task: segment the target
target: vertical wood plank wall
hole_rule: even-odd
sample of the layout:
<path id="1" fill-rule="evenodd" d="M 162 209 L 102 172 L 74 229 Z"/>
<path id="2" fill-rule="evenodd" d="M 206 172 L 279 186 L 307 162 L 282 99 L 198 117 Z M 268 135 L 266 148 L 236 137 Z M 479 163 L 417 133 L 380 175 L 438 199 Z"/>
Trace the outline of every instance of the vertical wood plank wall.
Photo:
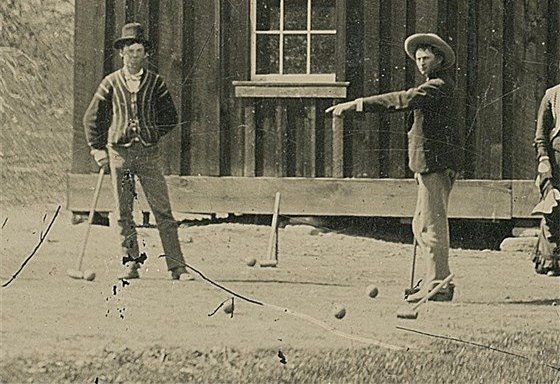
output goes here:
<path id="1" fill-rule="evenodd" d="M 74 98 L 73 125 L 74 129 L 72 151 L 72 172 L 84 173 L 93 171 L 97 168 L 89 153 L 89 148 L 86 141 L 82 120 L 83 116 L 100 81 L 106 72 L 104 68 L 106 51 L 105 50 L 105 20 L 106 10 L 104 1 L 94 2 L 87 0 L 75 0 L 75 23 L 76 29 L 74 47 L 75 51 L 74 60 L 74 71 L 79 76 L 74 78 Z"/>
<path id="2" fill-rule="evenodd" d="M 163 154 L 166 174 L 187 175 L 231 176 L 332 177 L 332 119 L 323 112 L 335 100 L 323 99 L 235 99 L 232 81 L 249 80 L 250 0 L 149 0 L 76 0 L 73 173 L 89 173 L 96 168 L 88 152 L 82 125 L 82 116 L 101 78 L 121 66 L 121 59 L 111 47 L 124 22 L 137 21 L 143 23 L 154 48 L 148 64 L 164 76 L 179 110 L 181 123 L 165 140 Z M 409 88 L 421 80 L 403 50 L 404 39 L 413 32 L 438 32 L 456 51 L 457 114 L 463 147 L 463 179 L 531 179 L 534 175 L 534 153 L 532 145 L 536 111 L 546 88 L 560 82 L 560 0 L 519 1 L 515 0 L 339 0 L 338 25 L 343 25 L 346 44 L 343 48 L 348 60 L 337 65 L 338 81 L 349 81 L 348 99 L 388 91 Z M 393 178 L 409 177 L 406 149 L 406 113 L 389 115 L 361 114 L 347 118 L 344 125 L 344 177 Z"/>

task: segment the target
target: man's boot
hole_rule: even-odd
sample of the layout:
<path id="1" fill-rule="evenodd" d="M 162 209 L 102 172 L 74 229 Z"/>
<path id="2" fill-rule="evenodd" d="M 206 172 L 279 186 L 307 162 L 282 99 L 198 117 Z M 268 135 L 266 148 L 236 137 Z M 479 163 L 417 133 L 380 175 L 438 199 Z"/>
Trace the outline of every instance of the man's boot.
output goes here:
<path id="1" fill-rule="evenodd" d="M 174 280 L 186 281 L 190 281 L 194 280 L 194 277 L 189 273 L 185 267 L 181 266 L 180 266 L 170 270 L 171 274 L 171 279 Z"/>

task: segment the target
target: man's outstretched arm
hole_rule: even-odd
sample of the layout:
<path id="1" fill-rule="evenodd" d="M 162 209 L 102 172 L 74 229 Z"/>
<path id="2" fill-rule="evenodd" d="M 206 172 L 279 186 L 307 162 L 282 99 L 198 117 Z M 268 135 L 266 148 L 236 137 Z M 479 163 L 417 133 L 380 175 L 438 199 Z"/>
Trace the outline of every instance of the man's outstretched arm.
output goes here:
<path id="1" fill-rule="evenodd" d="M 334 116 L 339 116 L 349 111 L 353 111 L 360 112 L 364 111 L 371 112 L 395 112 L 430 105 L 446 97 L 452 97 L 445 92 L 446 85 L 445 81 L 441 79 L 432 79 L 417 87 L 406 90 L 392 92 L 366 97 L 343 103 L 338 104 L 327 109 L 326 113 L 332 112 Z"/>

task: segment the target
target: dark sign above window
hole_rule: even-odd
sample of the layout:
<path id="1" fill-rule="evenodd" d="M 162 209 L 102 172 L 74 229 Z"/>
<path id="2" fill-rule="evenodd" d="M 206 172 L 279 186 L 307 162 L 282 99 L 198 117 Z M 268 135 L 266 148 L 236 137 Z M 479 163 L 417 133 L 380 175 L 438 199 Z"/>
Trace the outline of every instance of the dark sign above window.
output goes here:
<path id="1" fill-rule="evenodd" d="M 316 82 L 335 81 L 336 48 L 336 0 L 252 0 L 252 42 L 251 46 L 252 80 L 279 81 Z"/>

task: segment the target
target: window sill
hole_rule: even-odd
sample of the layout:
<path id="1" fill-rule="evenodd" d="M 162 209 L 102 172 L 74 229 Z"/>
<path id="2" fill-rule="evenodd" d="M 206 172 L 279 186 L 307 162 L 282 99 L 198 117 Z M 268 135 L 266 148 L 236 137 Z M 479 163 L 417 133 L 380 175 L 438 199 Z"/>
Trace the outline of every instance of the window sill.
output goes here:
<path id="1" fill-rule="evenodd" d="M 289 83 L 275 82 L 253 81 L 233 81 L 232 83 L 235 88 L 235 96 L 239 98 L 331 98 L 347 98 L 347 89 L 349 82 L 308 83 Z"/>

